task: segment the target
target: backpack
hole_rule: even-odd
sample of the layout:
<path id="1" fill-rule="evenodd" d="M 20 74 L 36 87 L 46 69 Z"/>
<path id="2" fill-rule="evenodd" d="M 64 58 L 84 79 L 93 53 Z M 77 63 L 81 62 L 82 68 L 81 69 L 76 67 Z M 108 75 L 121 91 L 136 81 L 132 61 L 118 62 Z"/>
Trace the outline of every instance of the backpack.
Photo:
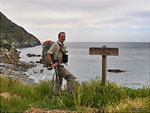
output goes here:
<path id="1" fill-rule="evenodd" d="M 47 52 L 49 49 L 54 43 L 54 41 L 48 40 L 46 41 L 42 44 L 42 61 L 45 66 L 50 66 L 50 64 L 47 57 Z"/>

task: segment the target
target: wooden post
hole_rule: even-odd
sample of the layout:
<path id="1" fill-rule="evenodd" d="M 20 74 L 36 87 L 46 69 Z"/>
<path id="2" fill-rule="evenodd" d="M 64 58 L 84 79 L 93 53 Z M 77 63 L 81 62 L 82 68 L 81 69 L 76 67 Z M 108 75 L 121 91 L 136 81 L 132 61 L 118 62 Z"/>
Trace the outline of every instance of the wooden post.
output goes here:
<path id="1" fill-rule="evenodd" d="M 103 48 L 99 48 L 93 47 L 89 48 L 89 54 L 92 55 L 102 55 L 102 85 L 105 86 L 106 85 L 107 77 L 107 55 L 112 56 L 118 56 L 119 54 L 119 49 L 117 48 L 108 48 L 105 46 L 101 47 Z"/>
<path id="2" fill-rule="evenodd" d="M 107 78 L 107 56 L 106 55 L 102 55 L 102 85 L 105 86 Z"/>

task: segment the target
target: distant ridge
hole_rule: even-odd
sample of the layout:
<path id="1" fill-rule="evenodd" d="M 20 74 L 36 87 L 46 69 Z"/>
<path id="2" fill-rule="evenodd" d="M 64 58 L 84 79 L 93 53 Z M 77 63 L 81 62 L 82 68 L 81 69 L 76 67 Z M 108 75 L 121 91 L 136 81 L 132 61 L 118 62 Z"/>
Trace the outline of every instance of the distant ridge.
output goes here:
<path id="1" fill-rule="evenodd" d="M 5 43 L 9 43 L 15 47 L 18 48 L 29 47 L 33 47 L 39 45 L 41 45 L 41 42 L 34 36 L 26 31 L 23 27 L 19 26 L 18 25 L 14 23 L 10 20 L 1 12 L 0 13 L 0 40 L 4 42 Z"/>

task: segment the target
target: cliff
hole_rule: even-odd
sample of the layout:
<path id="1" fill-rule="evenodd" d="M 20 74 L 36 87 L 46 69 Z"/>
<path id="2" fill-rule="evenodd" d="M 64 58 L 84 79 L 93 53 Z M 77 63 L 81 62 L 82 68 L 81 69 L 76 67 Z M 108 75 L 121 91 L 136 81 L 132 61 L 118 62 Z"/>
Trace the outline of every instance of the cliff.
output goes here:
<path id="1" fill-rule="evenodd" d="M 33 47 L 39 45 L 41 45 L 40 41 L 34 36 L 26 31 L 23 27 L 19 26 L 18 25 L 14 23 L 10 20 L 1 12 L 0 13 L 0 34 L 1 32 L 0 36 L 1 42 L 3 42 L 8 43 L 17 48 L 28 47 Z"/>

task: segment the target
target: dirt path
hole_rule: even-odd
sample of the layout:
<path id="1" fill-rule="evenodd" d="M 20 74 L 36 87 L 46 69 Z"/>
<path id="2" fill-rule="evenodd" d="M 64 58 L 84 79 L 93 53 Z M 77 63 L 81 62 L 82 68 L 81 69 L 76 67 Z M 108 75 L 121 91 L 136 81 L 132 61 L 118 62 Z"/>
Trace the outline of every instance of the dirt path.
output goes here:
<path id="1" fill-rule="evenodd" d="M 32 108 L 29 110 L 27 110 L 22 113 L 78 113 L 76 111 L 72 111 L 62 110 L 50 110 L 38 109 Z"/>

